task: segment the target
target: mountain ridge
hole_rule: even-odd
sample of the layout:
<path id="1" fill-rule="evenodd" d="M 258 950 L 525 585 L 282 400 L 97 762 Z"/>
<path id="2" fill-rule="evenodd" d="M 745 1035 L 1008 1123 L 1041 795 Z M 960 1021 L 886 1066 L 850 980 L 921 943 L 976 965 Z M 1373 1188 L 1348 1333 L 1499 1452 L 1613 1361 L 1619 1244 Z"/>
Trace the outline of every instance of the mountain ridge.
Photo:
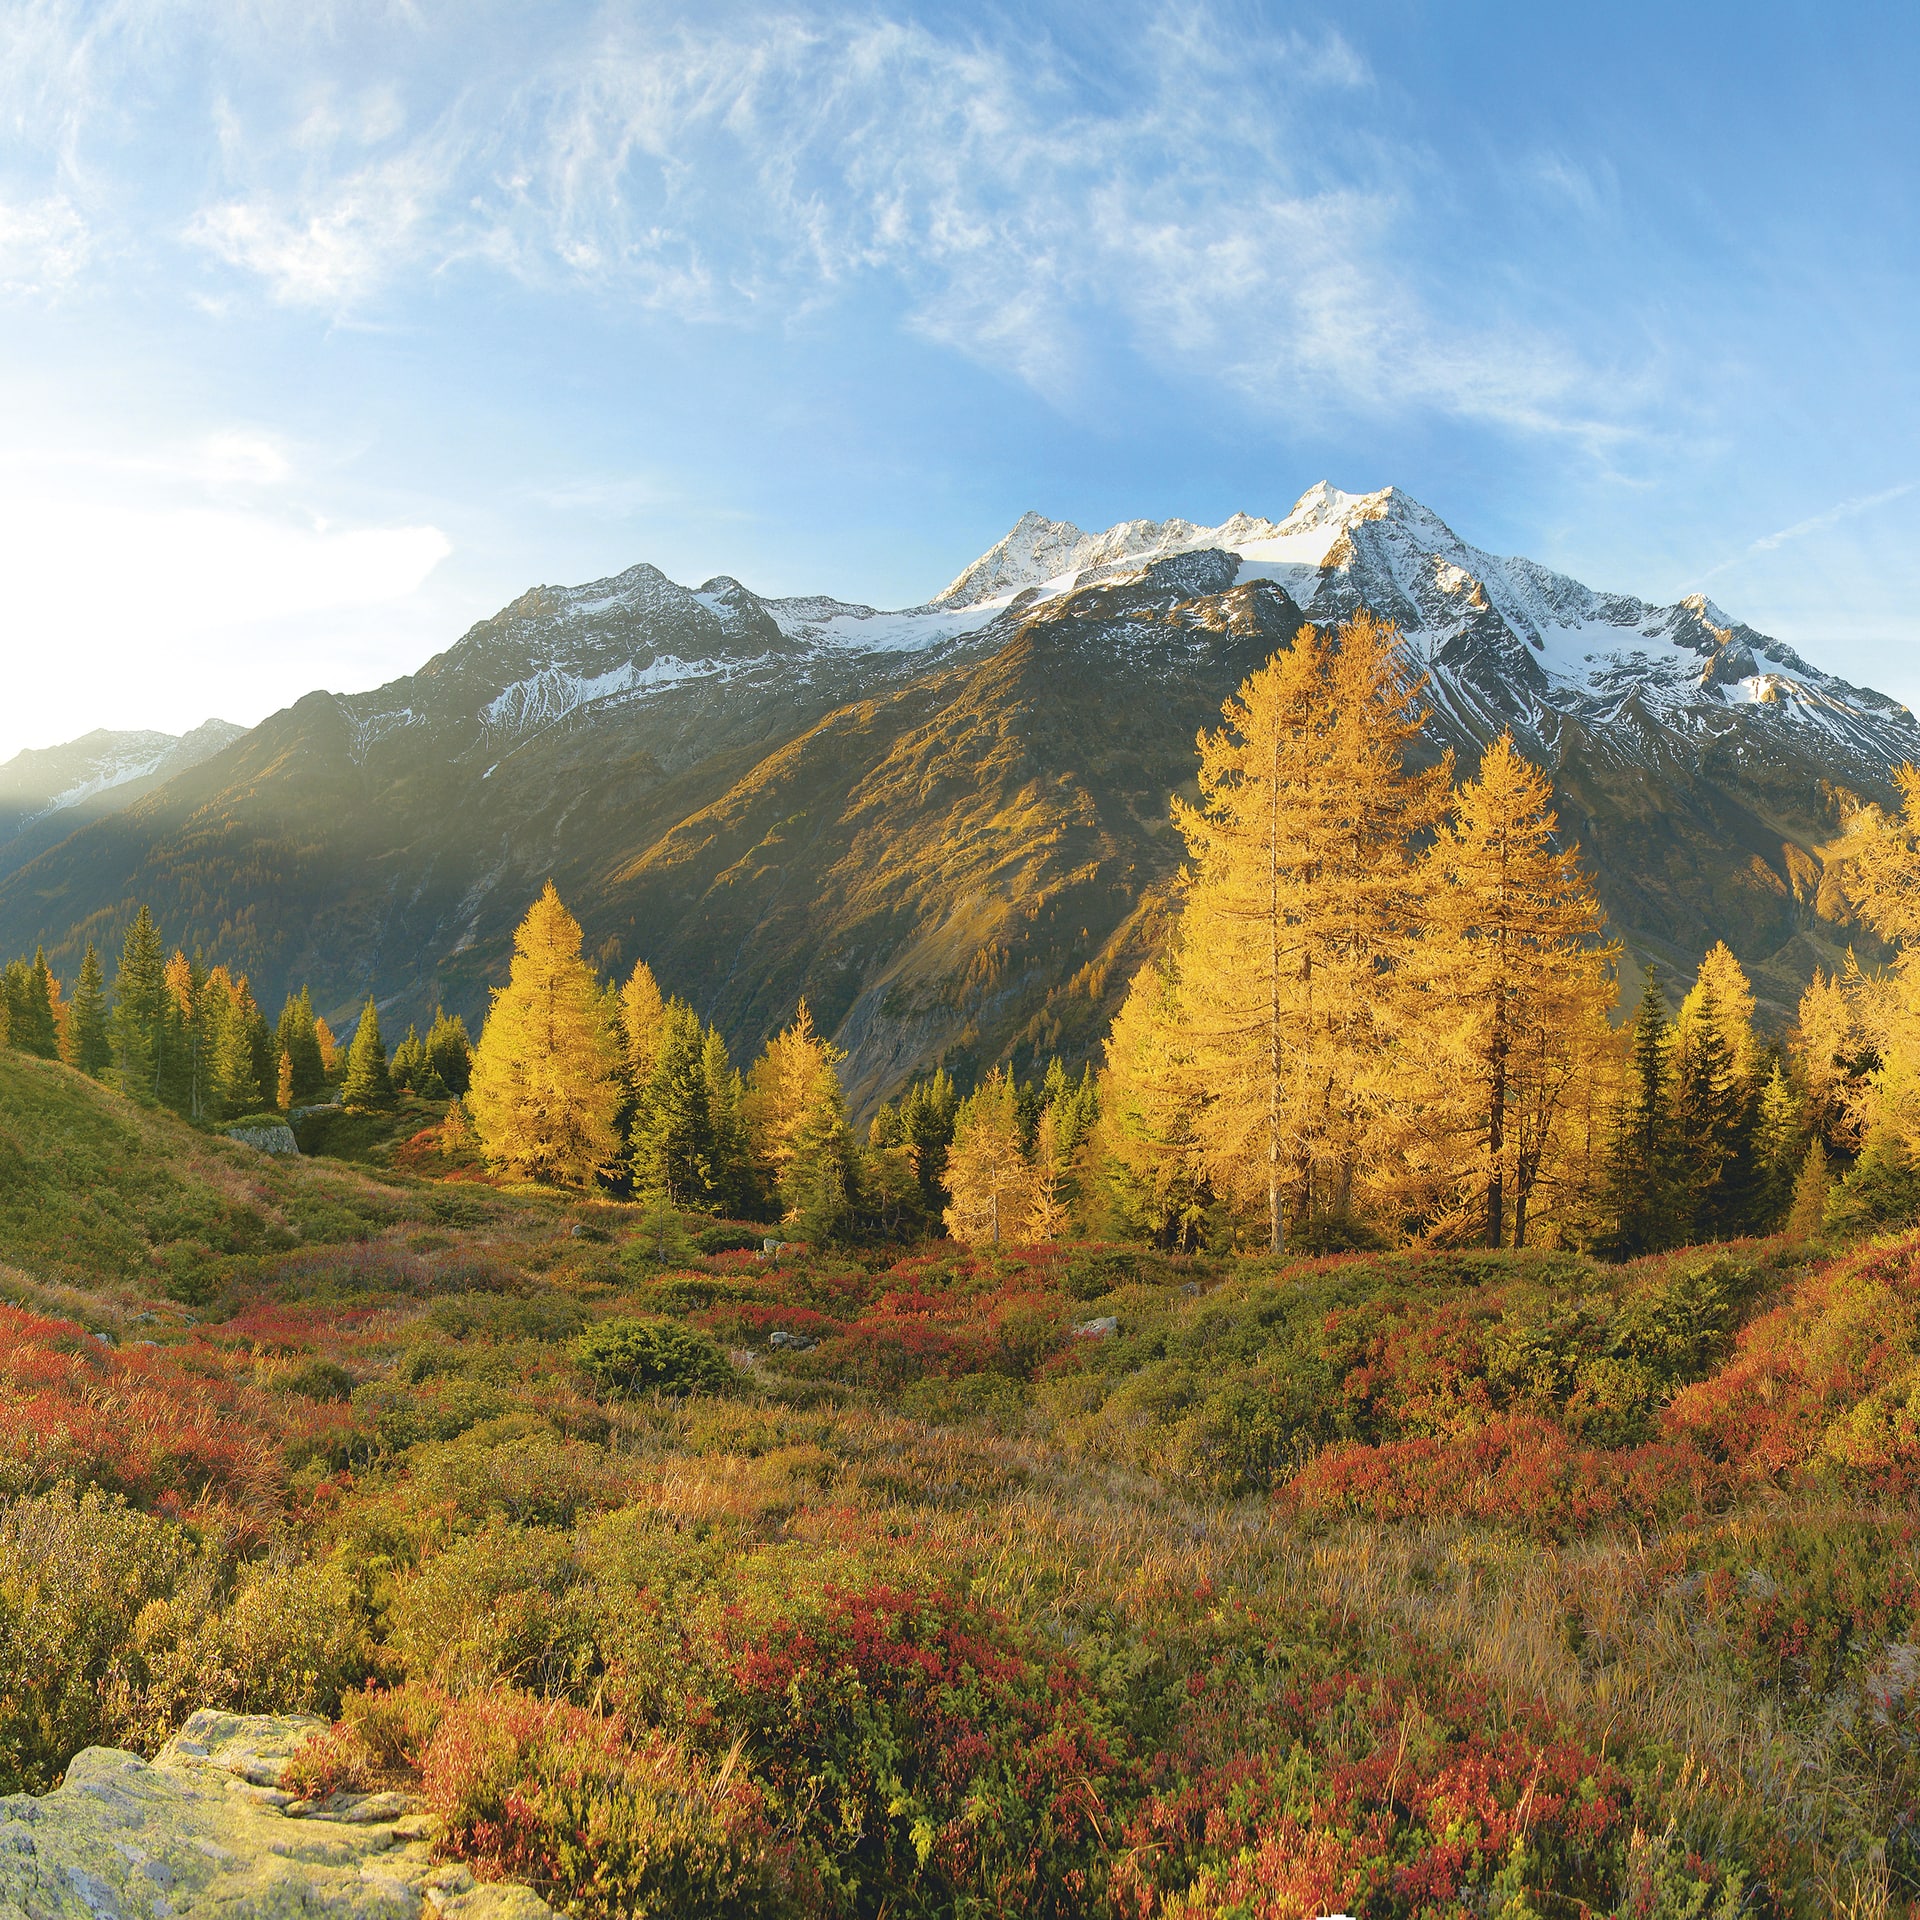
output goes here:
<path id="1" fill-rule="evenodd" d="M 1847 940 L 1844 879 L 1824 853 L 1852 807 L 1887 795 L 1890 764 L 1920 754 L 1920 730 L 1900 703 L 1826 673 L 1698 596 L 1661 608 L 1473 547 L 1402 491 L 1349 495 L 1322 482 L 1280 520 L 1124 522 L 1097 535 L 1030 513 L 929 603 L 890 612 L 824 596 L 762 597 L 726 574 L 686 588 L 647 563 L 575 588 L 534 587 L 409 674 L 361 695 L 314 694 L 0 879 L 0 946 L 113 941 L 136 899 L 150 897 L 170 940 L 197 941 L 250 972 L 264 999 L 308 979 L 336 1025 L 370 991 L 394 1019 L 421 1018 L 439 1000 L 475 1019 L 501 976 L 518 912 L 550 873 L 575 908 L 603 967 L 645 958 L 741 1048 L 755 1047 L 807 995 L 867 1104 L 941 1058 L 965 1068 L 1049 1048 L 1089 1054 L 1126 975 L 1159 936 L 1180 854 L 1166 802 L 1193 774 L 1193 738 L 1239 681 L 1308 619 L 1336 622 L 1361 606 L 1400 623 L 1432 708 L 1431 745 L 1468 756 L 1505 728 L 1555 776 L 1567 836 L 1582 841 L 1613 925 L 1634 953 L 1688 973 L 1711 938 L 1728 937 L 1777 1017 Z"/>

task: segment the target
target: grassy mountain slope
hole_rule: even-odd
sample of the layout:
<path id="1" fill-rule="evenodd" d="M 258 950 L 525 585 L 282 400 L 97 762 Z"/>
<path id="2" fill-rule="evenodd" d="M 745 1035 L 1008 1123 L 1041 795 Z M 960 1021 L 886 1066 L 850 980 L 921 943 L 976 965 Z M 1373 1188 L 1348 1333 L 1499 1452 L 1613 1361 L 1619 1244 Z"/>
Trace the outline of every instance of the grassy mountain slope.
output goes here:
<path id="1" fill-rule="evenodd" d="M 129 1294 L 192 1295 L 201 1272 L 225 1258 L 349 1238 L 421 1211 L 420 1203 L 398 1190 L 336 1166 L 264 1155 L 247 1146 L 196 1131 L 165 1113 L 146 1109 L 64 1066 L 0 1049 L 0 1269 L 31 1286 L 84 1286 Z"/>

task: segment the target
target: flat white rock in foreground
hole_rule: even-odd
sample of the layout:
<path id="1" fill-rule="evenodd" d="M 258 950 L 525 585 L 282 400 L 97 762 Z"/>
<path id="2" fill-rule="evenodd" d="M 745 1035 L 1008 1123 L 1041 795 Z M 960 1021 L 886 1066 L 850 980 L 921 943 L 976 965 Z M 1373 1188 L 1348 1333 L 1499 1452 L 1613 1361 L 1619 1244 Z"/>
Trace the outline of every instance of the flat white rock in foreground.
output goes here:
<path id="1" fill-rule="evenodd" d="M 426 1821 L 399 1794 L 343 1795 L 307 1812 L 274 1785 L 292 1752 L 325 1723 L 306 1716 L 242 1716 L 203 1708 L 150 1763 L 129 1752 L 89 1748 L 74 1758 L 63 1784 L 48 1795 L 0 1797 L 0 1920 L 286 1920 L 323 1913 L 344 1920 L 553 1920 L 549 1905 L 525 1886 L 476 1884 L 467 1868 L 434 1862 Z"/>

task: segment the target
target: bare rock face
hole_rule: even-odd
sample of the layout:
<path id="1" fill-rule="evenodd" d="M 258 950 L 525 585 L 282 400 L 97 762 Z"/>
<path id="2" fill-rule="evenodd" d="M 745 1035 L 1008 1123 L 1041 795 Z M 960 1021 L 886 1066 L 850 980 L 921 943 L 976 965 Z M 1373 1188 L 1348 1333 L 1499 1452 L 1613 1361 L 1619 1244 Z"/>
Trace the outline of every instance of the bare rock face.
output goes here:
<path id="1" fill-rule="evenodd" d="M 434 1862 L 431 1821 L 402 1794 L 337 1794 L 322 1802 L 299 1801 L 276 1784 L 290 1756 L 323 1723 L 308 1716 L 243 1716 L 203 1708 L 149 1763 L 129 1752 L 93 1747 L 75 1757 L 60 1788 L 46 1795 L 0 1797 L 0 1920 L 288 1920 L 323 1915 L 343 1920 L 551 1920 L 553 1909 L 526 1887 L 476 1884 L 466 1867 Z"/>
<path id="2" fill-rule="evenodd" d="M 228 1127 L 226 1136 L 265 1153 L 299 1156 L 300 1151 L 297 1140 L 289 1124 L 281 1123 Z"/>

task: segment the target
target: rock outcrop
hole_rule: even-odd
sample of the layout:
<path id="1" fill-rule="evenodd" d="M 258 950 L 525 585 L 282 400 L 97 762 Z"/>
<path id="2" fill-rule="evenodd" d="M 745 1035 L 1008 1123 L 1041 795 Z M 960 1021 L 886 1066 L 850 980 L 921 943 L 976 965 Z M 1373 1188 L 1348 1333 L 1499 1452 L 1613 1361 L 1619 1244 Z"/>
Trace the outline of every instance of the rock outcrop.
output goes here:
<path id="1" fill-rule="evenodd" d="M 226 1130 L 228 1137 L 266 1153 L 283 1154 L 298 1156 L 301 1150 L 290 1126 L 283 1122 L 230 1127 Z"/>
<path id="2" fill-rule="evenodd" d="M 553 1909 L 526 1887 L 476 1883 L 467 1868 L 434 1860 L 431 1820 L 400 1793 L 337 1794 L 322 1802 L 303 1802 L 278 1787 L 282 1770 L 295 1749 L 324 1723 L 305 1716 L 245 1716 L 203 1709 L 149 1762 L 127 1751 L 93 1747 L 75 1757 L 60 1788 L 46 1795 L 0 1797 L 0 1920 L 278 1920 L 327 1914 L 341 1920 L 551 1920 Z"/>

